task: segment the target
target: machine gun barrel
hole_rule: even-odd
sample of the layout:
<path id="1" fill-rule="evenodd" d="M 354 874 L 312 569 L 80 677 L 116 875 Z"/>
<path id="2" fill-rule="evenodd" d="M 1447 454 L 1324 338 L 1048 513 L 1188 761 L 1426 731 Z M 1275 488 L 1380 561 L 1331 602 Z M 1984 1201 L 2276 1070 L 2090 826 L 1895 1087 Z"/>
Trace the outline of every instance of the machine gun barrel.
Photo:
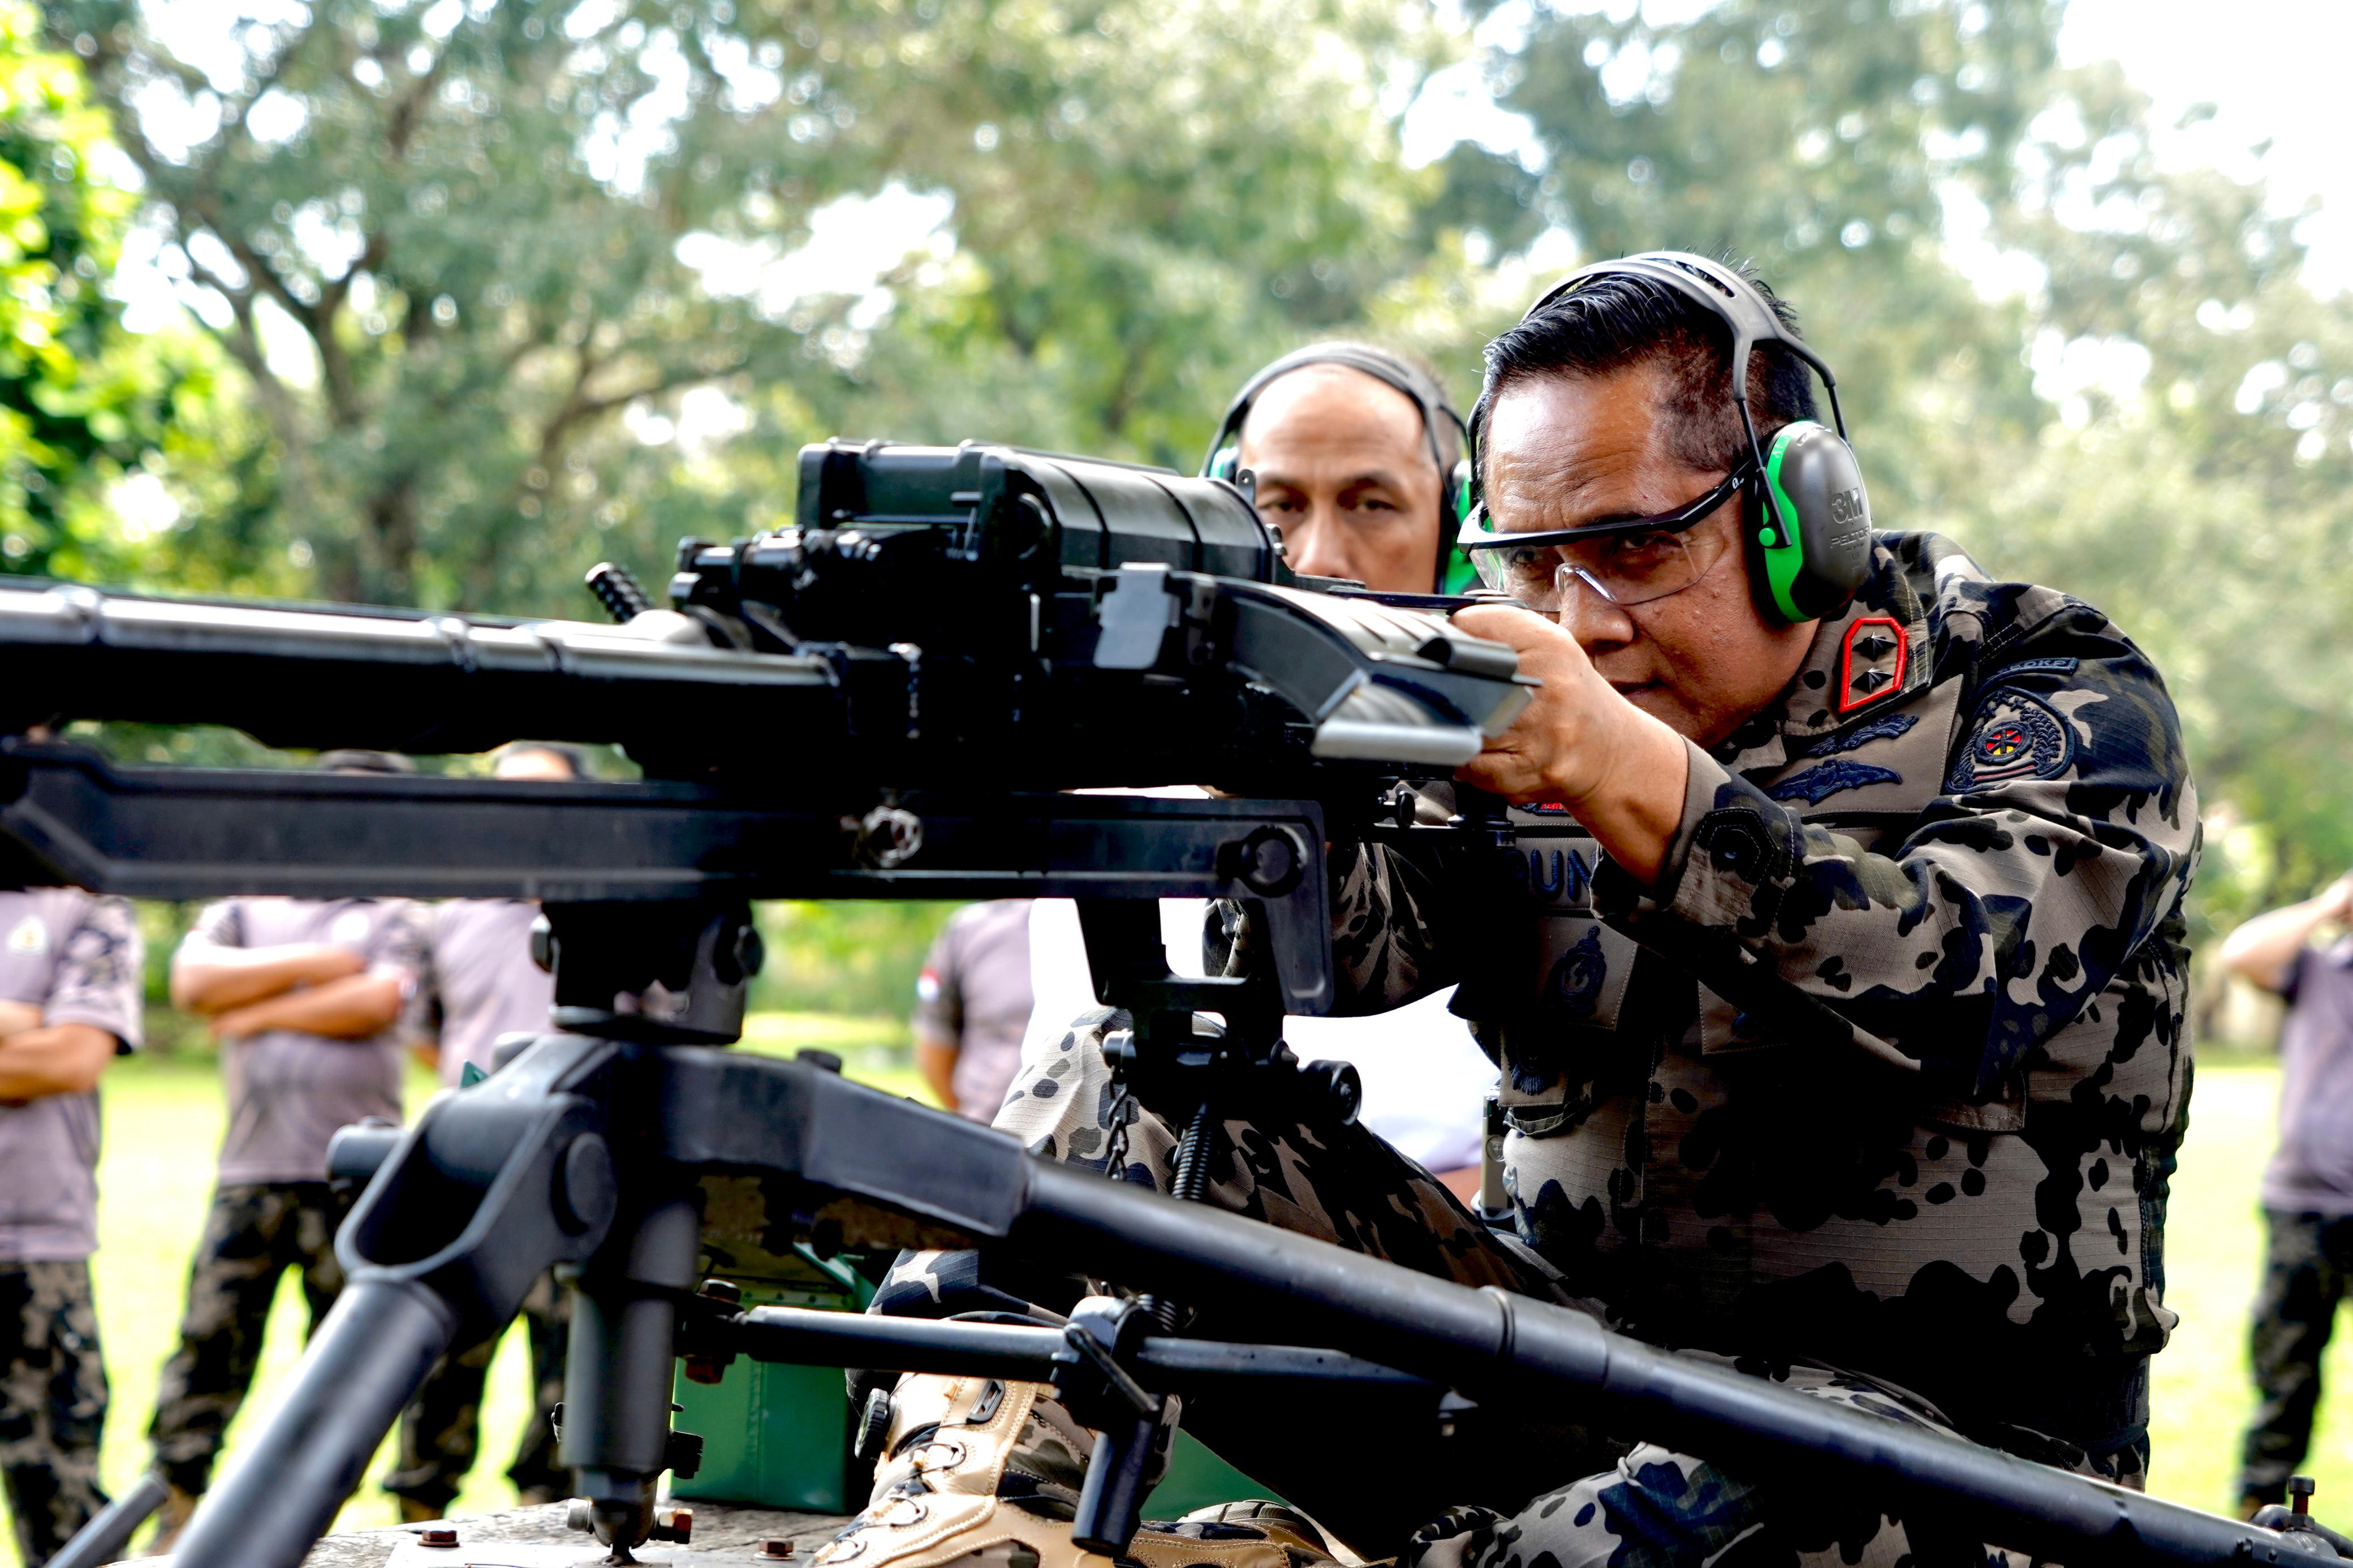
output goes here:
<path id="1" fill-rule="evenodd" d="M 534 737 L 592 743 L 637 740 L 652 721 L 679 733 L 774 726 L 818 746 L 839 742 L 843 713 L 830 669 L 815 658 L 661 642 L 615 626 L 575 622 L 485 623 L 452 616 L 182 602 L 107 595 L 76 585 L 42 589 L 0 588 L 0 731 L 73 718 L 236 727 L 271 745 L 322 748 L 349 746 L 427 753 L 483 752 L 527 731 Z"/>

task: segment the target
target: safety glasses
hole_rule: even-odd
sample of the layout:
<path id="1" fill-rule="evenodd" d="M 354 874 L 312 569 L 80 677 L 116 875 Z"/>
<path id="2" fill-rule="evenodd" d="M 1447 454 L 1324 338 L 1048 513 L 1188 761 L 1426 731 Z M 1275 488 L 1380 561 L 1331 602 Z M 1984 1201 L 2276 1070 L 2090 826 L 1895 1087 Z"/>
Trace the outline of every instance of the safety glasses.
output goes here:
<path id="1" fill-rule="evenodd" d="M 1473 562 L 1484 584 L 1540 614 L 1557 615 L 1577 582 L 1620 607 L 1649 603 L 1683 591 L 1699 582 L 1726 551 L 1723 541 L 1706 541 L 1695 548 L 1687 534 L 1749 485 L 1756 472 L 1753 463 L 1744 463 L 1706 493 L 1666 513 L 1566 530 L 1497 533 L 1484 528 L 1480 512 L 1465 521 L 1458 540 Z"/>

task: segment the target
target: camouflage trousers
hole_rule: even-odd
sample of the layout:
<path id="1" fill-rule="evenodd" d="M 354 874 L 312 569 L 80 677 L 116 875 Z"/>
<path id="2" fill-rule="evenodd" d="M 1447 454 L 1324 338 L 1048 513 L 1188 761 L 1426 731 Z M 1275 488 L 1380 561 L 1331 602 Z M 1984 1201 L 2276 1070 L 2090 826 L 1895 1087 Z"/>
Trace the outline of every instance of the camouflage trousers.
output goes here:
<path id="1" fill-rule="evenodd" d="M 2269 1242 L 2263 1277 L 2252 1315 L 2251 1346 L 2259 1399 L 2243 1442 L 2240 1487 L 2242 1499 L 2269 1503 L 2284 1502 L 2286 1482 L 2305 1458 L 2321 1392 L 2321 1363 L 2341 1301 L 2353 1285 L 2353 1216 L 2264 1210 Z"/>
<path id="2" fill-rule="evenodd" d="M 216 1189 L 192 1268 L 178 1346 L 161 1373 L 156 1411 L 149 1433 L 157 1468 L 171 1485 L 193 1495 L 204 1492 L 228 1427 L 245 1399 L 259 1364 L 268 1317 L 281 1277 L 290 1268 L 298 1271 L 312 1332 L 331 1308 L 343 1283 L 332 1244 L 350 1204 L 323 1182 L 221 1186 Z"/>
<path id="3" fill-rule="evenodd" d="M 405 1413 L 400 1425 L 397 1467 L 383 1479 L 384 1490 L 438 1512 L 447 1511 L 477 1459 L 480 1407 L 490 1367 L 504 1330 L 444 1358 Z M 552 1413 L 563 1398 L 570 1310 L 569 1294 L 549 1275 L 543 1275 L 523 1300 L 520 1315 L 527 1329 L 533 1385 L 533 1412 L 508 1475 L 524 1504 L 543 1503 L 569 1496 L 570 1475 L 558 1465 Z"/>
<path id="4" fill-rule="evenodd" d="M 88 1265 L 81 1261 L 0 1262 L 0 1484 L 4 1482 L 19 1555 L 32 1568 L 45 1562 L 109 1500 L 100 1489 L 98 1471 L 100 1436 L 109 1397 Z"/>
<path id="5" fill-rule="evenodd" d="M 1949 1523 L 1912 1539 L 1902 1521 L 1799 1481 L 1728 1473 L 1700 1458 L 1586 1428 L 1574 1412 L 1503 1406 L 1440 1421 L 1433 1394 L 1339 1394 L 1275 1412 L 1248 1397 L 1187 1399 L 1184 1427 L 1246 1474 L 1309 1512 L 1366 1557 L 1397 1555 L 1401 1568 L 1630 1568 L 1712 1562 L 1736 1545 L 1742 1564 L 1913 1564 L 2002 1562 L 2001 1553 L 1955 1543 Z M 1218 1207 L 1471 1286 L 1494 1286 L 1586 1311 L 1532 1249 L 1475 1219 L 1430 1174 L 1369 1131 L 1261 1115 L 1225 1121 L 1211 1148 L 1206 1201 Z M 1040 1156 L 1105 1171 L 1116 1102 L 1100 1049 L 1110 1014 L 1092 1015 L 1024 1070 L 996 1122 Z M 993 1307 L 1045 1293 L 1042 1278 L 1008 1279 L 997 1262 L 968 1252 L 903 1256 L 879 1294 L 874 1310 L 927 1316 Z M 1912 1425 L 1949 1431 L 1940 1412 L 1904 1390 L 1825 1367 L 1741 1364 L 1799 1393 Z M 1176 1131 L 1146 1110 L 1128 1125 L 1119 1176 L 1165 1191 L 1172 1181 Z M 1266 1328 L 1203 1312 L 1196 1326 L 1204 1336 L 1248 1337 Z"/>

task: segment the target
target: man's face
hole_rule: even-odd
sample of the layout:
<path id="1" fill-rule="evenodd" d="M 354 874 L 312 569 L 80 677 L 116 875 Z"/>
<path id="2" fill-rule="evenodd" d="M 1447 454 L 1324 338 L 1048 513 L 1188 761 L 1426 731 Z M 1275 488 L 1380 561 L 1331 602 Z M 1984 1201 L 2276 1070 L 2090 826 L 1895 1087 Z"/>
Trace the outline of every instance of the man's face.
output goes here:
<path id="1" fill-rule="evenodd" d="M 501 754 L 495 763 L 494 776 L 500 779 L 554 782 L 568 782 L 576 777 L 567 762 L 559 753 L 532 749 L 517 749 Z"/>
<path id="2" fill-rule="evenodd" d="M 1264 518 L 1282 528 L 1293 568 L 1304 574 L 1356 579 L 1377 590 L 1429 593 L 1434 584 L 1439 548 L 1440 484 L 1418 406 L 1399 391 L 1361 372 L 1341 365 L 1311 365 L 1282 376 L 1260 392 L 1240 433 L 1240 466 L 1255 473 L 1257 504 Z"/>
<path id="3" fill-rule="evenodd" d="M 1699 579 L 1680 592 L 1628 607 L 1611 604 L 1575 579 L 1566 583 L 1558 617 L 1613 689 L 1647 712 L 1703 746 L 1714 745 L 1779 695 L 1802 664 L 1814 628 L 1767 622 L 1757 607 L 1739 533 L 1747 510 L 1737 499 L 1682 534 Z M 1692 469 L 1671 453 L 1662 400 L 1667 379 L 1659 365 L 1642 363 L 1600 377 L 1547 376 L 1513 385 L 1493 404 L 1483 458 L 1489 525 L 1499 532 L 1562 530 L 1662 513 L 1697 499 L 1726 476 Z"/>

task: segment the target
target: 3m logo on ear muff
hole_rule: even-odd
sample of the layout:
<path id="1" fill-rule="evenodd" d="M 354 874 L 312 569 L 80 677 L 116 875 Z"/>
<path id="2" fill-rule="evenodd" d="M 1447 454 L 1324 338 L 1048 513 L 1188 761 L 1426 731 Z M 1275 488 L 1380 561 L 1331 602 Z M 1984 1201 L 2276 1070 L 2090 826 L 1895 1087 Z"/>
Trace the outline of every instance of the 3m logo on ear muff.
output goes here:
<path id="1" fill-rule="evenodd" d="M 1868 521 L 1868 512 L 1862 490 L 1859 487 L 1834 492 L 1830 499 L 1828 510 L 1831 520 L 1835 522 Z"/>

